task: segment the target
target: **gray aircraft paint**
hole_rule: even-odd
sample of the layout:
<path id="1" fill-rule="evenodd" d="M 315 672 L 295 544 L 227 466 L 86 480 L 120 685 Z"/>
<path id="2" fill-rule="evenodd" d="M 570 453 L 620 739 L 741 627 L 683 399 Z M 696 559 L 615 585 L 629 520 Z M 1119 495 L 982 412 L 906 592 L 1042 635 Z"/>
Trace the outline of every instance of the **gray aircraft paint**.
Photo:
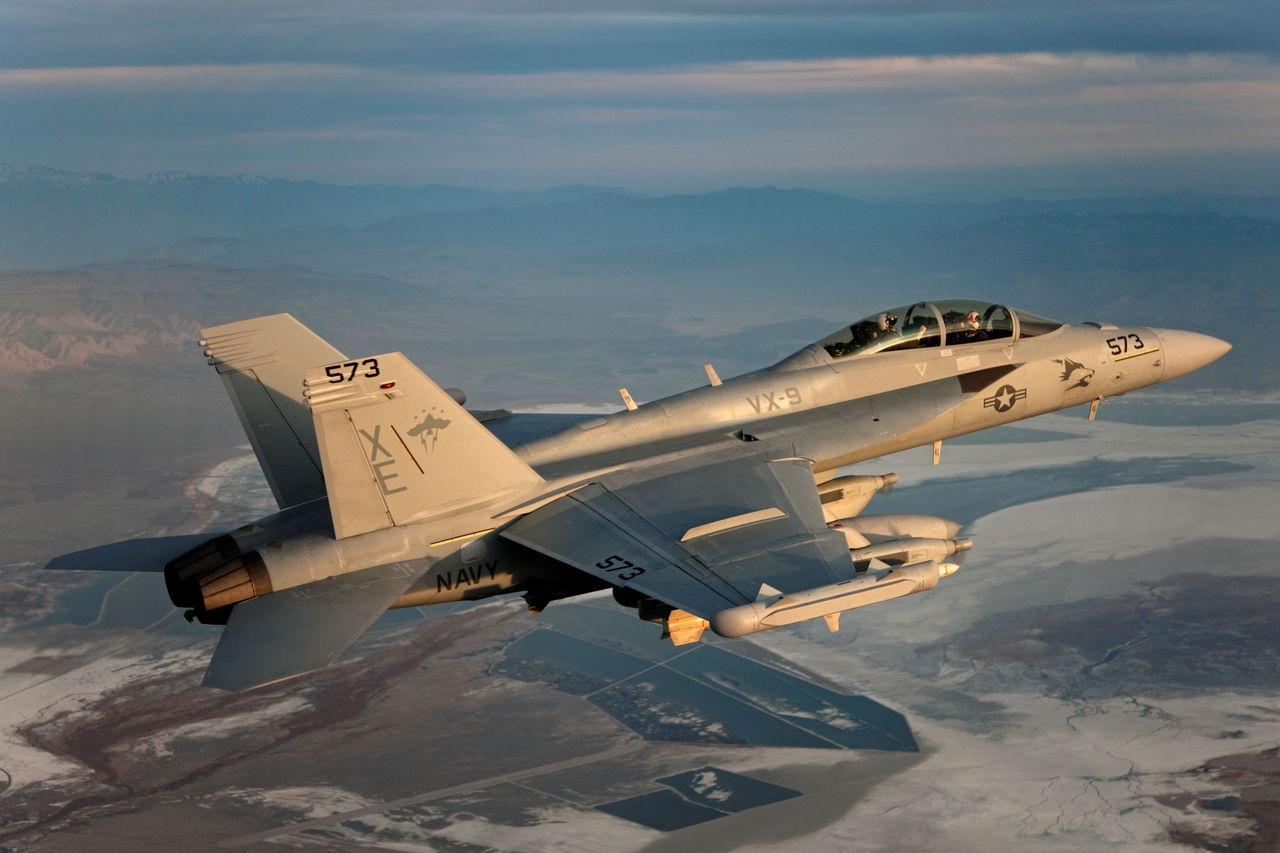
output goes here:
<path id="1" fill-rule="evenodd" d="M 834 630 L 842 597 L 879 600 L 934 585 L 955 566 L 924 561 L 888 573 L 883 591 L 864 594 L 879 576 L 855 577 L 849 548 L 861 541 L 829 529 L 816 490 L 842 466 L 1141 388 L 1194 370 L 1225 354 L 1230 345 L 1208 336 L 1175 330 L 1085 324 L 1020 338 L 1017 318 L 1006 338 L 838 357 L 816 343 L 768 368 L 574 425 L 511 451 L 399 353 L 314 367 L 342 355 L 285 314 L 208 329 L 210 362 L 236 381 L 227 386 L 283 511 L 192 548 L 190 537 L 174 537 L 166 576 L 204 619 L 228 624 L 205 683 L 240 690 L 312 670 L 335 658 L 382 610 L 523 591 L 535 611 L 553 599 L 607 586 L 642 610 L 651 600 L 675 638 L 677 613 L 704 624 L 728 606 L 795 615 L 795 601 L 817 601 Z M 53 560 L 54 568 L 157 569 L 164 541 L 104 546 Z M 262 646 L 276 617 L 295 641 Z M 328 495 L 308 501 L 316 487 L 314 458 L 320 462 Z M 201 595 L 208 601 L 240 600 L 212 612 L 200 611 Z M 938 556 L 968 540 L 930 544 Z M 930 577 L 907 585 L 895 579 L 932 571 Z M 307 619 L 310 599 L 323 619 Z M 878 542 L 874 553 L 897 553 Z M 325 618 L 344 628 L 328 632 Z"/>
<path id="2" fill-rule="evenodd" d="M 866 401 L 868 406 L 848 410 L 863 423 L 888 423 L 875 418 L 903 405 L 918 413 L 921 405 L 910 389 L 993 367 L 1014 366 L 1014 371 L 1001 379 L 1020 393 L 1017 401 L 1003 412 L 983 404 L 987 393 L 896 433 L 887 427 L 876 432 L 893 436 L 860 452 L 838 452 L 821 449 L 833 443 L 818 439 L 800 440 L 819 472 L 977 430 L 1128 392 L 1165 379 L 1160 344 L 1115 362 L 1105 341 L 1133 334 L 1144 340 L 1161 341 L 1157 329 L 1066 325 L 1048 334 L 1019 340 L 960 344 L 939 349 L 884 353 L 834 360 L 815 344 L 766 369 L 648 403 L 633 411 L 622 411 L 523 446 L 517 450 L 536 468 L 558 473 L 569 470 L 597 454 L 608 456 L 602 465 L 653 454 L 652 444 L 722 428 L 756 427 L 765 432 L 801 420 L 791 416 L 853 401 Z M 1065 385 L 1060 360 L 1066 359 L 1097 375 L 1089 385 Z M 807 432 L 803 425 L 788 432 Z"/>

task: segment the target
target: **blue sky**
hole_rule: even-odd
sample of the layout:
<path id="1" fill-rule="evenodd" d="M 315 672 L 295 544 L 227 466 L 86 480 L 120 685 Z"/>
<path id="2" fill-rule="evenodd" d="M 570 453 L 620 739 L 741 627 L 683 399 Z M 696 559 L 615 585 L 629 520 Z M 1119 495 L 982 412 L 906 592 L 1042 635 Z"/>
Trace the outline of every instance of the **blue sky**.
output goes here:
<path id="1" fill-rule="evenodd" d="M 0 2 L 0 162 L 136 175 L 165 168 L 216 174 L 249 173 L 337 182 L 446 183 L 499 188 L 531 188 L 577 182 L 622 185 L 649 192 L 698 191 L 730 185 L 804 185 L 867 196 L 957 196 L 1113 189 L 1280 193 L 1280 3 L 1268 2 L 1005 2 L 701 0 L 654 2 L 349 2 L 162 0 Z"/>

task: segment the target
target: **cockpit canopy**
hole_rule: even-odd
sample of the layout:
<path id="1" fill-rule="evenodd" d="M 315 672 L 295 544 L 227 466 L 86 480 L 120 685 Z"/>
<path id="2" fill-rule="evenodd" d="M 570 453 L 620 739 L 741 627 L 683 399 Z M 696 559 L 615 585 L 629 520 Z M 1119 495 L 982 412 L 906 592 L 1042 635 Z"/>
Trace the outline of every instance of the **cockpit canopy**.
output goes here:
<path id="1" fill-rule="evenodd" d="M 833 358 L 927 347 L 951 346 L 1005 338 L 1016 339 L 1045 334 L 1061 327 L 1062 323 L 1002 305 L 973 300 L 945 300 L 934 302 L 922 302 L 877 313 L 841 329 L 818 342 Z"/>

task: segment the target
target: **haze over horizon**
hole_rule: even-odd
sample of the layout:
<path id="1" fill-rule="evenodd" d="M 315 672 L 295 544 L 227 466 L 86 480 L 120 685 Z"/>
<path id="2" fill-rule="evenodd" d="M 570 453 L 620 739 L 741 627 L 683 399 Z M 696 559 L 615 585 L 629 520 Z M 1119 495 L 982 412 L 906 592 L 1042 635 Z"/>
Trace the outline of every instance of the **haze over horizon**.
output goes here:
<path id="1" fill-rule="evenodd" d="M 727 184 L 695 189 L 675 187 L 663 191 L 645 192 L 629 186 L 571 182 L 522 186 L 465 184 L 433 181 L 331 181 L 313 177 L 245 172 L 198 173 L 180 169 L 163 169 L 126 173 L 70 169 L 43 163 L 17 164 L 0 161 L 0 181 L 39 180 L 51 183 L 91 179 L 111 182 L 160 184 L 187 181 L 208 181 L 249 185 L 267 183 L 310 184 L 342 189 L 383 188 L 399 190 L 441 189 L 510 196 L 513 201 L 524 195 L 532 205 L 561 202 L 556 193 L 569 192 L 573 201 L 590 194 L 617 194 L 637 198 L 692 197 L 739 191 L 794 191 L 809 192 L 868 202 L 981 203 L 1023 200 L 1053 200 L 1057 201 L 1190 196 L 1221 196 L 1245 199 L 1268 199 L 1280 193 L 1280 185 L 1241 191 L 1198 189 L 1189 186 L 1145 187 L 1135 185 L 1045 186 L 1001 193 L 951 194 L 868 193 L 864 194 L 815 184 Z"/>
<path id="2" fill-rule="evenodd" d="M 1280 835 L 1280 453 L 1280 3 L 1270 0 L 318 0 L 0 0 L 0 717 L 0 853 L 103 849 L 491 850 L 495 853 L 801 849 L 815 853 L 1273 850 Z M 890 528 L 952 519 L 974 543 L 961 573 L 925 595 L 854 611 L 834 634 L 822 622 L 678 648 L 608 593 L 528 613 L 536 598 L 396 610 L 330 668 L 241 694 L 199 687 L 221 629 L 183 618 L 156 572 L 44 571 L 51 557 L 135 537 L 184 545 L 135 567 L 156 569 L 200 540 L 215 574 L 245 561 L 226 547 L 323 549 L 332 528 L 318 499 L 282 517 L 240 421 L 282 405 L 303 437 L 309 420 L 292 393 L 232 404 L 222 385 L 253 395 L 261 366 L 292 357 L 289 335 L 221 378 L 205 354 L 244 342 L 201 330 L 286 311 L 353 360 L 397 351 L 512 444 L 562 428 L 576 437 L 631 400 L 649 404 L 711 382 L 761 370 L 884 311 L 957 297 L 1098 327 L 1096 370 L 1043 336 L 936 351 L 940 369 L 965 373 L 959 390 L 926 362 L 867 359 L 862 400 L 816 411 L 830 440 L 927 442 L 920 428 L 980 381 L 1031 410 L 1041 392 L 1083 394 L 1075 410 L 948 438 L 939 462 L 928 442 L 842 472 L 898 475 L 860 514 Z M 683 518 L 676 535 L 820 500 L 793 476 L 804 446 L 738 442 L 717 414 L 721 442 L 649 444 L 662 484 L 624 505 L 626 538 Z M 1227 357 L 1169 384 L 1089 405 L 1105 389 L 1120 326 L 1195 331 L 1233 344 Z M 750 508 L 716 484 L 712 468 L 729 449 L 782 463 Z M 495 583 L 521 559 L 472 537 L 447 588 Z M 290 602 L 269 646 L 312 617 L 339 633 L 358 609 L 306 616 L 309 589 L 281 589 Z M 422 470 L 457 478 L 459 445 L 433 441 Z M 745 400 L 772 430 L 774 392 Z M 1130 365 L 1177 358 L 1165 338 Z M 748 378 L 785 394 L 797 372 Z M 307 449 L 267 423 L 269 446 Z M 799 536 L 768 545 L 790 562 Z M 646 476 L 635 466 L 595 487 Z"/>
<path id="3" fill-rule="evenodd" d="M 379 3 L 374 14 L 352 16 L 339 3 L 159 4 L 149 0 L 9 2 L 0 11 L 0 114 L 22 119 L 0 123 L 0 161 L 136 177 L 167 169 L 202 174 L 253 174 L 339 184 L 456 185 L 496 190 L 529 190 L 564 184 L 620 185 L 644 193 L 701 192 L 731 186 L 800 186 L 871 198 L 992 199 L 1023 195 L 1195 191 L 1267 195 L 1280 187 L 1279 9 L 1263 2 L 1016 3 L 755 2 L 593 3 L 552 0 L 515 4 Z"/>

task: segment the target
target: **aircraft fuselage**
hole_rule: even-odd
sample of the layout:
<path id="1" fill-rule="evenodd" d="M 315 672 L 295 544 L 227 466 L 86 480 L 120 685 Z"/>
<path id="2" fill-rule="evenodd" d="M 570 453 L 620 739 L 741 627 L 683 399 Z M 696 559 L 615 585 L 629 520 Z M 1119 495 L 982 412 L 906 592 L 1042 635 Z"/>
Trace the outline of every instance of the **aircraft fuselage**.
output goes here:
<path id="1" fill-rule="evenodd" d="M 817 473 L 982 429 L 1132 391 L 1195 369 L 1179 361 L 1171 371 L 1166 337 L 1176 337 L 1175 347 L 1209 350 L 1213 359 L 1223 351 L 1216 339 L 1188 332 L 1091 324 L 1062 327 L 1050 333 L 1017 340 L 1006 339 L 876 354 L 865 358 L 832 359 L 815 344 L 768 368 L 591 420 L 518 449 L 542 474 L 564 476 L 651 455 L 654 443 L 678 446 L 681 438 L 742 431 L 755 438 L 793 441 L 796 454 L 812 459 Z"/>
<path id="2" fill-rule="evenodd" d="M 394 538 L 393 555 L 407 565 L 425 559 L 433 565 L 392 606 L 406 607 L 475 599 L 512 592 L 536 590 L 535 599 L 548 600 L 600 588 L 605 584 L 500 536 L 502 525 L 581 486 L 598 473 L 626 466 L 630 461 L 702 447 L 716 434 L 747 442 L 762 453 L 811 459 L 815 475 L 824 480 L 838 468 L 982 429 L 1132 391 L 1193 370 L 1225 352 L 1225 343 L 1193 332 L 1090 324 L 1062 326 L 1046 334 L 835 359 L 815 344 L 770 367 L 587 421 L 515 449 L 546 481 L 475 506 L 453 507 L 403 526 L 340 540 L 343 551 L 388 550 L 384 539 Z M 327 500 L 322 499 L 269 516 L 232 533 L 238 554 L 259 547 L 276 589 L 312 582 L 341 569 L 347 558 L 332 564 L 307 556 L 308 543 L 333 545 Z M 267 540 L 285 544 L 262 550 Z"/>
<path id="3" fill-rule="evenodd" d="M 917 303 L 865 317 L 767 368 L 722 381 L 708 369 L 708 385 L 641 405 L 594 419 L 511 449 L 399 352 L 349 360 L 287 314 L 256 318 L 205 330 L 205 354 L 223 378 L 282 511 L 210 539 L 188 536 L 124 541 L 54 558 L 50 568 L 162 571 L 172 602 L 196 620 L 227 625 L 204 683 L 237 691 L 325 666 L 385 609 L 461 601 L 521 591 L 534 612 L 553 600 L 605 587 L 678 643 L 695 642 L 707 626 L 726 638 L 821 617 L 833 631 L 846 610 L 927 590 L 958 567 L 946 559 L 972 547 L 955 522 L 923 515 L 863 515 L 862 509 L 896 474 L 837 474 L 840 468 L 918 446 L 1125 393 L 1191 372 L 1225 354 L 1230 345 L 1204 334 L 1139 326 L 1068 325 L 999 305 L 964 299 Z M 281 631 L 297 639 L 280 646 Z"/>
<path id="4" fill-rule="evenodd" d="M 592 473 L 625 465 L 629 461 L 700 444 L 714 431 L 813 460 L 815 474 L 980 430 L 1126 393 L 1187 373 L 1225 352 L 1222 341 L 1195 333 L 1142 327 L 1085 324 L 1063 326 L 1047 334 L 1016 340 L 982 341 L 839 360 L 813 345 L 770 367 L 580 423 L 554 435 L 528 443 L 516 450 L 549 481 L 543 491 L 549 497 L 590 479 Z M 463 560 L 461 551 L 438 564 L 397 606 L 418 605 L 538 587 L 556 573 L 535 553 L 521 549 L 504 561 L 502 574 L 489 577 L 486 561 Z M 509 553 L 513 546 L 493 532 L 479 539 L 473 549 Z M 546 501 L 537 499 L 520 509 L 529 510 Z"/>

